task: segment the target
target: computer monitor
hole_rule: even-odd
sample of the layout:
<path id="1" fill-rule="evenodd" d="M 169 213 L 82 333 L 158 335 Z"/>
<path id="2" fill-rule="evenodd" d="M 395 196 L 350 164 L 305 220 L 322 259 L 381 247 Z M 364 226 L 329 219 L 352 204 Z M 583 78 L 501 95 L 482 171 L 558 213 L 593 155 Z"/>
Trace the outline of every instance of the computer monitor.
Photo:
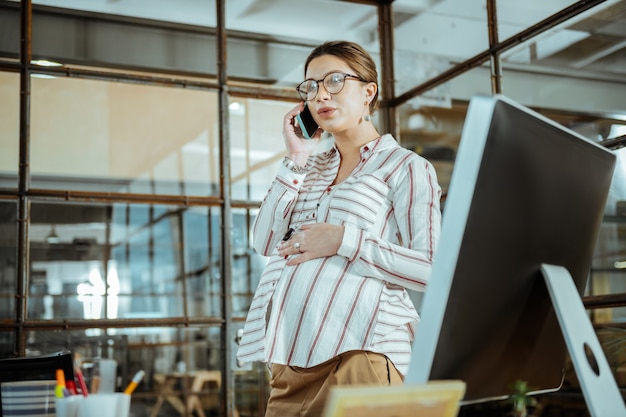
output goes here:
<path id="1" fill-rule="evenodd" d="M 562 383 L 568 350 L 541 268 L 542 263 L 564 267 L 573 280 L 578 303 L 587 281 L 596 239 L 602 219 L 615 164 L 615 154 L 503 96 L 475 96 L 470 101 L 443 213 L 442 233 L 430 280 L 421 309 L 422 320 L 417 329 L 406 383 L 424 383 L 431 380 L 459 379 L 466 382 L 465 402 L 502 398 L 513 393 L 512 386 L 518 379 L 537 391 L 559 389 Z"/>

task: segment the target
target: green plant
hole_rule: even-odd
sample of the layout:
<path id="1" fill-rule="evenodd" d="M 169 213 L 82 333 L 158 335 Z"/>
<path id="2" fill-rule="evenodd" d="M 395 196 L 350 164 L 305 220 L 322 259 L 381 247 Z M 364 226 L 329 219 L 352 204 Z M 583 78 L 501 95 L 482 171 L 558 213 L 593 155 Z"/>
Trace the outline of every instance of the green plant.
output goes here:
<path id="1" fill-rule="evenodd" d="M 513 417 L 529 417 L 528 412 L 528 406 L 536 406 L 536 399 L 527 395 L 531 390 L 526 381 L 517 380 L 511 387 L 514 393 L 510 395 L 508 401 L 512 403 L 513 407 Z"/>

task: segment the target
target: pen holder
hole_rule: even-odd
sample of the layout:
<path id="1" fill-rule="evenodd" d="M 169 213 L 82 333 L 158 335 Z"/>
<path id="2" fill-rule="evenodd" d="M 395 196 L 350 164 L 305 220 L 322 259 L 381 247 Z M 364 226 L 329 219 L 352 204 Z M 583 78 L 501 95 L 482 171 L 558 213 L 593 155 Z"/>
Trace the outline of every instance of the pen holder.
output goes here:
<path id="1" fill-rule="evenodd" d="M 87 397 L 79 396 L 73 396 L 57 399 L 56 406 L 57 412 L 56 417 L 129 417 L 131 396 L 121 393 L 107 393 L 105 394 L 94 394 Z"/>

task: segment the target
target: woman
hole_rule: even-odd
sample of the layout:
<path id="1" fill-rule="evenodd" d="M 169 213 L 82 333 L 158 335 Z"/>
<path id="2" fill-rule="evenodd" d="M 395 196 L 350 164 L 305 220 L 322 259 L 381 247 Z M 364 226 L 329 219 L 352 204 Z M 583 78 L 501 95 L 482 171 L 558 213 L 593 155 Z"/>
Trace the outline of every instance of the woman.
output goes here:
<path id="1" fill-rule="evenodd" d="M 305 63 L 305 80 L 296 88 L 320 126 L 311 139 L 304 139 L 294 119 L 304 108 L 302 102 L 286 114 L 283 121 L 283 135 L 288 154 L 263 202 L 254 226 L 254 247 L 260 254 L 271 257 L 262 276 L 250 309 L 237 357 L 245 361 L 266 361 L 271 368 L 271 391 L 265 416 L 321 416 L 330 385 L 352 384 L 401 385 L 409 363 L 412 337 L 419 318 L 405 289 L 422 291 L 428 282 L 433 256 L 440 234 L 440 189 L 433 166 L 420 156 L 399 146 L 391 135 L 380 136 L 370 119 L 379 98 L 375 63 L 364 49 L 352 42 L 336 41 L 322 44 L 312 51 Z M 334 135 L 334 147 L 326 152 L 313 154 L 323 130 Z"/>

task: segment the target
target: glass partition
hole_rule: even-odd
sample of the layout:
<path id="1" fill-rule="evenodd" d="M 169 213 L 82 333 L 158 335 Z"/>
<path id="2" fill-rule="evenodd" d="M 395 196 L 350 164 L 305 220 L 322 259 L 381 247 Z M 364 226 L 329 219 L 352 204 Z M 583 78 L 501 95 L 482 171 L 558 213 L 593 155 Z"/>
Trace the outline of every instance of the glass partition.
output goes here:
<path id="1" fill-rule="evenodd" d="M 30 275 L 28 306 L 29 318 L 49 320 L 70 319 L 153 319 L 179 317 L 211 317 L 220 315 L 220 276 L 219 211 L 204 207 L 179 207 L 168 205 L 69 203 L 53 203 L 34 201 L 31 208 Z"/>
<path id="2" fill-rule="evenodd" d="M 70 78 L 32 78 L 31 154 L 32 188 L 182 195 L 217 195 L 219 182 L 217 119 L 217 94 L 205 91 Z"/>
<path id="3" fill-rule="evenodd" d="M 262 272 L 267 262 L 267 258 L 258 254 L 251 245 L 252 226 L 259 209 L 233 209 L 232 249 L 233 253 L 232 268 L 233 317 L 242 319 L 246 317 Z"/>
<path id="4" fill-rule="evenodd" d="M 15 295 L 17 291 L 17 207 L 16 201 L 0 200 L 0 320 L 5 319 L 13 319 L 15 316 Z"/>
<path id="5" fill-rule="evenodd" d="M 414 2 L 404 1 L 394 8 L 397 17 L 394 32 L 394 52 L 396 79 L 396 95 L 400 95 L 410 89 L 439 75 L 456 64 L 472 57 L 488 49 L 489 45 L 488 39 L 486 5 L 485 1 L 449 0 L 430 2 Z M 449 90 L 439 89 L 430 92 L 419 100 L 439 101 L 443 104 L 449 104 L 450 100 Z"/>
<path id="6" fill-rule="evenodd" d="M 15 336 L 15 332 L 11 330 L 12 331 L 0 331 L 0 358 L 5 358 L 14 356 Z"/>
<path id="7" fill-rule="evenodd" d="M 20 95 L 19 74 L 15 73 L 0 72 L 0 103 L 2 103 L 0 114 L 0 149 L 0 188 L 4 187 L 9 188 L 17 188 L 17 172 L 19 163 L 19 105 Z"/>
<path id="8" fill-rule="evenodd" d="M 286 149 L 282 133 L 282 124 L 284 115 L 298 103 L 296 101 L 290 102 L 271 100 L 249 99 L 236 97 L 231 99 L 229 112 L 230 118 L 229 122 L 231 143 L 231 182 L 233 199 L 240 200 L 261 201 L 269 188 L 286 153 Z M 333 140 L 331 135 L 324 134 L 316 152 L 322 151 L 332 146 Z"/>
<path id="9" fill-rule="evenodd" d="M 427 106 L 413 107 L 410 102 L 400 107 L 401 116 L 401 128 L 402 146 L 411 149 L 431 162 L 435 168 L 444 197 L 447 192 L 458 147 L 467 108 L 467 102 L 455 102 L 450 108 Z"/>
<path id="10" fill-rule="evenodd" d="M 231 147 L 231 191 L 234 199 L 260 201 L 264 196 L 278 169 L 280 163 L 285 155 L 285 147 L 282 135 L 282 117 L 297 103 L 255 99 L 231 98 L 229 116 Z"/>
<path id="11" fill-rule="evenodd" d="M 0 36 L 0 55 L 13 58 L 19 58 L 19 49 L 20 45 L 19 41 L 20 37 L 20 9 L 18 4 L 12 5 L 9 4 L 5 5 L 0 5 L 0 26 L 2 29 L 2 36 Z"/>

